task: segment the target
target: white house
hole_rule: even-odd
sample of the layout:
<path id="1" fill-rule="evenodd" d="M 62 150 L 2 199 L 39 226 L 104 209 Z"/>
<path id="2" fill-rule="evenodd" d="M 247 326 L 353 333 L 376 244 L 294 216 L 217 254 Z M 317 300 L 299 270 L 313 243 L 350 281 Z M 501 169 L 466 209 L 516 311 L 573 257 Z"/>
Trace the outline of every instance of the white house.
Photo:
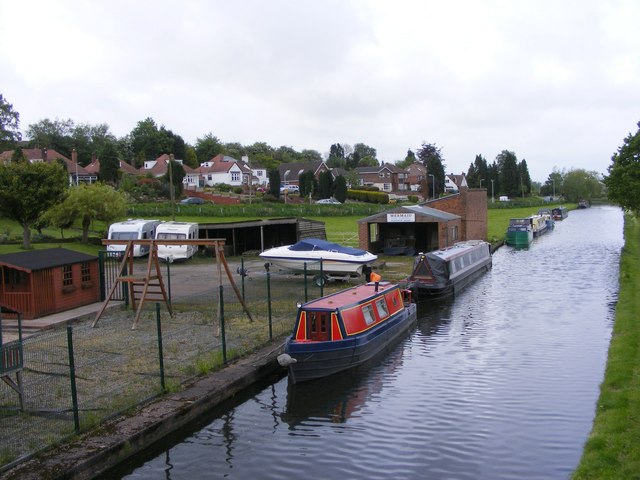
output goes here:
<path id="1" fill-rule="evenodd" d="M 453 174 L 445 175 L 445 186 L 444 191 L 450 193 L 458 193 L 461 187 L 468 188 L 468 185 L 466 180 L 466 176 L 463 172 L 461 175 L 455 175 Z"/>
<path id="2" fill-rule="evenodd" d="M 207 186 L 213 186 L 217 184 L 225 184 L 233 186 L 242 186 L 244 173 L 242 167 L 237 160 L 231 157 L 220 154 L 207 161 L 203 162 L 197 170 L 199 174 L 202 185 Z"/>

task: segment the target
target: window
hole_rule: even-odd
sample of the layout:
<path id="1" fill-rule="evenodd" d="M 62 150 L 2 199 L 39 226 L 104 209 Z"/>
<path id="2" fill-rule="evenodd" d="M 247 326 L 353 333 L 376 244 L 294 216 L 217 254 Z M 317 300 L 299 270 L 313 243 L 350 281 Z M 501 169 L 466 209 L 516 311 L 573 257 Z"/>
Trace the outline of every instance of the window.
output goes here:
<path id="1" fill-rule="evenodd" d="M 380 298 L 374 303 L 376 303 L 376 307 L 378 311 L 378 314 L 380 318 L 384 318 L 388 316 L 389 312 L 384 298 Z"/>
<path id="2" fill-rule="evenodd" d="M 63 286 L 69 286 L 73 285 L 73 277 L 72 266 L 70 265 L 67 265 L 63 266 Z"/>
<path id="3" fill-rule="evenodd" d="M 375 318 L 372 305 L 370 304 L 363 306 L 363 308 L 362 308 L 366 324 L 369 325 L 373 324 L 375 322 Z"/>
<path id="4" fill-rule="evenodd" d="M 236 182 L 240 181 L 240 173 L 236 172 L 232 172 L 231 175 L 231 180 L 232 182 Z"/>
<path id="5" fill-rule="evenodd" d="M 459 227 L 455 226 L 451 228 L 452 238 L 453 242 L 454 241 L 458 240 L 458 228 Z"/>
<path id="6" fill-rule="evenodd" d="M 84 282 L 90 282 L 91 280 L 91 271 L 89 262 L 85 262 L 81 264 L 81 281 Z"/>

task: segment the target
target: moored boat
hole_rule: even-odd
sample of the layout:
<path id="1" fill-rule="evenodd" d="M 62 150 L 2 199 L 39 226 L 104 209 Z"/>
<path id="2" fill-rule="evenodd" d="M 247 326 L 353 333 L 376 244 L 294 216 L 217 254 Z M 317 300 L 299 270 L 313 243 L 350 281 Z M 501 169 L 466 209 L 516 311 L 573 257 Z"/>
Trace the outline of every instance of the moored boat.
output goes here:
<path id="1" fill-rule="evenodd" d="M 568 210 L 564 206 L 560 206 L 552 209 L 552 216 L 555 221 L 561 221 L 566 218 L 567 218 L 568 214 Z"/>
<path id="2" fill-rule="evenodd" d="M 306 303 L 299 306 L 293 333 L 286 341 L 284 352 L 277 358 L 281 365 L 287 367 L 289 380 L 294 383 L 312 380 L 332 375 L 366 363 L 392 347 L 417 320 L 416 304 L 412 302 L 410 290 L 402 289 L 399 285 L 380 281 L 373 281 L 337 292 Z"/>
<path id="3" fill-rule="evenodd" d="M 546 230 L 547 232 L 553 229 L 555 225 L 555 223 L 552 216 L 552 212 L 549 208 L 538 209 L 538 215 L 542 216 L 544 218 L 546 225 Z"/>
<path id="4" fill-rule="evenodd" d="M 544 218 L 540 215 L 533 215 L 530 217 L 532 226 L 534 239 L 535 238 L 545 233 L 547 228 L 547 224 Z"/>
<path id="5" fill-rule="evenodd" d="M 324 274 L 351 275 L 361 275 L 364 266 L 371 264 L 377 259 L 377 255 L 360 249 L 344 246 L 321 239 L 312 238 L 302 240 L 292 245 L 277 247 L 266 250 L 259 255 L 271 263 L 284 269 L 300 272 L 305 271 L 318 273 L 321 269 Z"/>
<path id="6" fill-rule="evenodd" d="M 518 247 L 527 246 L 533 241 L 533 230 L 531 218 L 527 217 L 528 218 L 516 218 L 510 219 L 510 223 L 507 229 L 505 241 L 507 245 Z"/>
<path id="7" fill-rule="evenodd" d="M 491 245 L 485 241 L 477 240 L 471 240 L 464 242 L 459 242 L 446 249 L 419 254 L 414 263 L 414 269 L 408 280 L 408 286 L 417 298 L 429 297 L 438 298 L 457 293 L 478 277 L 490 269 L 492 265 Z"/>

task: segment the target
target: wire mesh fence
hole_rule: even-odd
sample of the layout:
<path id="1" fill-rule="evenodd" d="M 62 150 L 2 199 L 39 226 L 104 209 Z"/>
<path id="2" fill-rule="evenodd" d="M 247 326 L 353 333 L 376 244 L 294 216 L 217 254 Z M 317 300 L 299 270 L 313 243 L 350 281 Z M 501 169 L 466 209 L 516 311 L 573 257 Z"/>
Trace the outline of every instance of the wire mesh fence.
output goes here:
<path id="1" fill-rule="evenodd" d="M 22 372 L 23 410 L 16 391 L 0 381 L 0 471 L 31 454 L 66 439 L 167 390 L 174 390 L 195 377 L 221 367 L 224 363 L 247 354 L 273 339 L 279 339 L 290 333 L 294 324 L 298 304 L 343 288 L 345 284 L 319 282 L 316 275 L 294 275 L 252 266 L 234 274 L 235 289 L 227 282 L 204 282 L 196 268 L 184 267 L 169 275 L 174 289 L 171 296 L 172 316 L 165 304 L 149 303 L 145 305 L 136 329 L 132 331 L 134 312 L 121 302 L 108 310 L 92 328 L 92 318 L 69 326 L 47 331 L 24 339 L 24 367 Z"/>

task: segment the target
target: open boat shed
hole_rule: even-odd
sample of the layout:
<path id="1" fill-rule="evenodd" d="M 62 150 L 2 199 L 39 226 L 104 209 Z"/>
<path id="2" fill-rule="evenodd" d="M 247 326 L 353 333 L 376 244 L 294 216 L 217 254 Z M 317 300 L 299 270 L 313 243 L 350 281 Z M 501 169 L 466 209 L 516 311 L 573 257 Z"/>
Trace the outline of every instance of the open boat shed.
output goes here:
<path id="1" fill-rule="evenodd" d="M 224 251 L 225 255 L 232 256 L 240 255 L 249 251 L 263 251 L 270 248 L 283 245 L 293 244 L 302 239 L 313 238 L 326 239 L 326 231 L 324 222 L 302 218 L 275 218 L 223 223 L 199 223 L 199 239 L 225 239 Z"/>
<path id="2" fill-rule="evenodd" d="M 460 240 L 461 217 L 457 215 L 421 205 L 400 207 L 364 218 L 358 221 L 359 245 L 361 249 L 377 253 L 413 255 L 418 252 L 425 252 L 446 247 Z"/>

